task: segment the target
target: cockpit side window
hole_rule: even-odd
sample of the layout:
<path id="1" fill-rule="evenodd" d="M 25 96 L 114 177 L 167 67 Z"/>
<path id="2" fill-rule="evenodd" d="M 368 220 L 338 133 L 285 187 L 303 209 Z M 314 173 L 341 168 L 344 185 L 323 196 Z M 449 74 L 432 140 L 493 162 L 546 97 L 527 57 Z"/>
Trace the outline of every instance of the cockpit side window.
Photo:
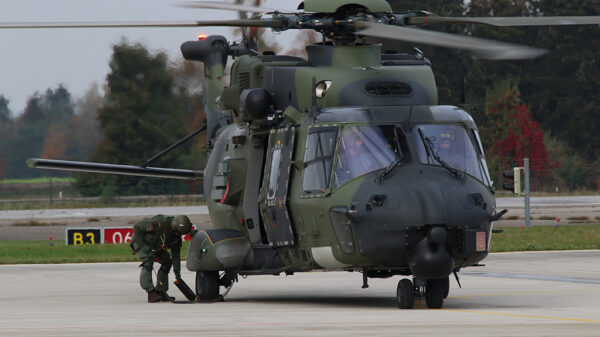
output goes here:
<path id="1" fill-rule="evenodd" d="M 304 162 L 305 167 L 303 173 L 303 191 L 306 193 L 324 193 L 329 186 L 338 130 L 336 127 L 316 127 L 309 130 L 309 135 L 308 137 Z"/>
<path id="2" fill-rule="evenodd" d="M 392 125 L 387 125 L 381 126 L 375 125 L 352 126 L 345 129 L 342 134 L 339 147 L 338 154 L 336 158 L 336 166 L 333 185 L 337 187 L 359 176 L 378 169 L 385 168 L 397 160 L 403 162 L 410 159 L 404 136 L 402 130 Z"/>
<path id="3" fill-rule="evenodd" d="M 476 141 L 477 146 L 481 154 L 480 159 L 481 166 L 483 171 L 484 178 L 486 179 L 489 186 L 493 186 L 493 182 L 491 179 L 487 165 L 485 158 L 485 154 L 483 148 L 483 147 L 478 131 L 475 129 L 471 129 L 472 134 Z"/>

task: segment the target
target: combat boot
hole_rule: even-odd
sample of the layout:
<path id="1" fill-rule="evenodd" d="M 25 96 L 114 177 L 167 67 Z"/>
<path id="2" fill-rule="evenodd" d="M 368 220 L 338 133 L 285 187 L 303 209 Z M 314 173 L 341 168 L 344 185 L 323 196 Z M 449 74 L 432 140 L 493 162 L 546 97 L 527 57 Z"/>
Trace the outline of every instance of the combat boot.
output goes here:
<path id="1" fill-rule="evenodd" d="M 159 292 L 160 294 L 160 301 L 165 302 L 172 302 L 176 299 L 173 297 L 169 296 L 167 292 L 165 291 Z"/>
<path id="2" fill-rule="evenodd" d="M 148 291 L 148 303 L 154 303 L 159 302 L 162 300 L 162 296 L 161 293 L 155 290 L 151 290 L 153 291 Z"/>

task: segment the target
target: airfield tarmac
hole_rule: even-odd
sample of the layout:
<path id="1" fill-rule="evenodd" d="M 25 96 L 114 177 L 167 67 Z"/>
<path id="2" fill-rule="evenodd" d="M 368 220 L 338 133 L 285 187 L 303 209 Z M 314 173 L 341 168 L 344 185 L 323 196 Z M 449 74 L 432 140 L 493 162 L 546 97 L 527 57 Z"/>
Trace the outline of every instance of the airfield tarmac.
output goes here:
<path id="1" fill-rule="evenodd" d="M 61 209 L 0 211 L 0 240 L 46 240 L 51 236 L 56 240 L 65 240 L 66 228 L 88 228 L 129 226 L 147 217 L 157 214 L 187 214 L 194 224 L 200 224 L 204 229 L 212 226 L 206 206 L 179 206 L 177 207 L 151 207 L 117 208 Z M 532 226 L 542 226 L 596 223 L 600 222 L 600 196 L 566 196 L 562 197 L 531 197 L 531 208 Z M 524 226 L 524 215 L 523 198 L 497 198 L 497 210 L 508 209 L 508 213 L 505 218 L 495 223 L 497 227 L 510 226 Z"/>
<path id="2" fill-rule="evenodd" d="M 0 336 L 330 336 L 357 336 L 408 335 L 433 336 L 600 336 L 600 251 L 562 252 L 492 254 L 484 261 L 488 266 L 468 269 L 460 273 L 463 288 L 459 289 L 452 278 L 450 295 L 441 310 L 425 309 L 424 303 L 417 303 L 417 309 L 401 310 L 397 308 L 394 295 L 399 277 L 370 281 L 370 289 L 361 289 L 361 274 L 344 272 L 318 272 L 298 274 L 291 276 L 256 276 L 243 279 L 233 287 L 225 302 L 208 304 L 147 304 L 145 294 L 138 286 L 138 269 L 136 263 L 0 266 Z M 184 271 L 183 277 L 193 287 L 194 274 Z M 183 298 L 173 286 L 170 294 Z"/>

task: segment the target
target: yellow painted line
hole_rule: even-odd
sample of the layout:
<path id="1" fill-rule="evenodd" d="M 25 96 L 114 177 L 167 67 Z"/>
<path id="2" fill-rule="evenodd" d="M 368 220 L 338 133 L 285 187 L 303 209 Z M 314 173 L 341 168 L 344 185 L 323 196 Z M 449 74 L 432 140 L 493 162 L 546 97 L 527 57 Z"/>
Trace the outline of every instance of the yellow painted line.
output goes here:
<path id="1" fill-rule="evenodd" d="M 492 312 L 474 311 L 470 310 L 454 309 L 438 309 L 440 310 L 454 312 L 459 312 L 477 314 L 510 317 L 528 318 L 549 320 L 567 321 L 576 322 L 600 324 L 600 320 L 588 319 L 571 318 L 559 317 L 543 316 L 520 314 L 496 313 Z"/>

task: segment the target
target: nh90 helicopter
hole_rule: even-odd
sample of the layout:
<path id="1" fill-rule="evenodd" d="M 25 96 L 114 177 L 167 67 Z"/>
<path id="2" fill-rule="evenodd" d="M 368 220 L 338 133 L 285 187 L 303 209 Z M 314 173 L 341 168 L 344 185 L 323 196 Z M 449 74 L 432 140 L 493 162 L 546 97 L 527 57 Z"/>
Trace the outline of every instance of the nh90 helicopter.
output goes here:
<path id="1" fill-rule="evenodd" d="M 137 23 L 76 23 L 2 24 L 1 28 L 221 26 L 264 27 L 274 30 L 311 29 L 323 34 L 323 42 L 306 47 L 308 59 L 254 51 L 250 40 L 242 44 L 230 43 L 222 36 L 211 36 L 184 43 L 181 48 L 185 59 L 203 62 L 208 86 L 207 125 L 139 166 L 131 166 L 38 159 L 29 160 L 30 167 L 186 179 L 202 179 L 213 228 L 195 232 L 188 252 L 186 268 L 196 273 L 196 291 L 199 301 L 219 299 L 220 287 L 231 288 L 238 275 L 287 274 L 315 270 L 361 271 L 365 288 L 368 278 L 385 278 L 403 274 L 396 291 L 399 308 L 413 308 L 415 295 L 425 297 L 428 308 L 441 308 L 449 290 L 449 276 L 478 263 L 488 255 L 493 225 L 506 211 L 496 212 L 493 188 L 476 124 L 469 114 L 458 107 L 438 105 L 437 89 L 430 62 L 422 53 L 408 54 L 383 52 L 380 44 L 367 44 L 363 38 L 384 38 L 467 50 L 484 59 L 525 59 L 541 56 L 545 50 L 494 41 L 417 29 L 419 25 L 446 23 L 509 26 L 583 24 L 600 24 L 600 17 L 531 17 L 505 18 L 441 17 L 425 12 L 394 13 L 385 0 L 305 0 L 294 13 L 216 2 L 190 2 L 185 7 L 223 9 L 257 13 L 253 18 L 241 20 Z M 154 159 L 201 131 L 207 131 L 210 156 L 204 172 L 147 167 Z M 229 86 L 224 88 L 221 82 L 229 56 L 234 57 Z"/>

